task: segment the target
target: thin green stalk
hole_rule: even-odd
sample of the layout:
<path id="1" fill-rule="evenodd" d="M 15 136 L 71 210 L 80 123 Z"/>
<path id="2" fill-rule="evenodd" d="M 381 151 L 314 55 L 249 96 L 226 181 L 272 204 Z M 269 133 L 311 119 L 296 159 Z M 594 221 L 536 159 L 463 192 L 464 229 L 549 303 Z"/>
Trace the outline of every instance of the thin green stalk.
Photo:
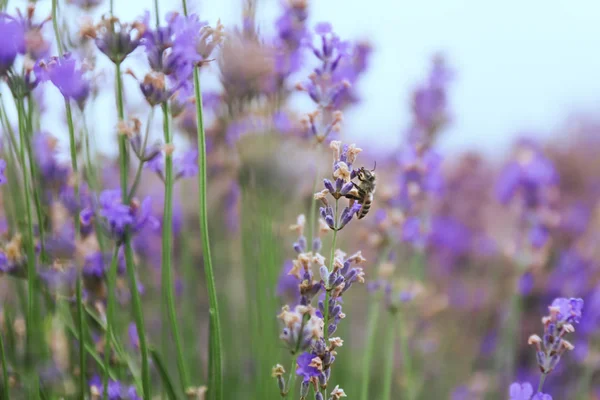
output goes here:
<path id="1" fill-rule="evenodd" d="M 21 100 L 21 104 L 23 115 L 25 118 L 24 127 L 26 131 L 24 136 L 27 156 L 28 158 L 32 184 L 31 186 L 38 225 L 38 230 L 40 245 L 40 253 L 43 261 L 45 261 L 46 251 L 45 253 L 44 224 L 43 212 L 38 187 L 36 181 L 38 176 L 36 163 L 35 162 L 30 138 L 32 134 L 32 123 L 31 125 L 33 103 L 31 101 L 31 97 L 28 97 L 28 109 L 25 113 L 25 105 L 23 100 Z"/>
<path id="2" fill-rule="evenodd" d="M 154 4 L 155 18 L 156 28 L 158 29 L 160 25 L 160 16 L 158 0 L 154 0 Z"/>
<path id="3" fill-rule="evenodd" d="M 187 2 L 186 0 L 182 0 L 182 5 L 184 17 L 185 15 L 187 18 L 188 14 Z"/>
<path id="4" fill-rule="evenodd" d="M 330 273 L 333 269 L 335 252 L 335 248 L 337 244 L 337 237 L 338 231 L 337 227 L 338 219 L 338 201 L 336 198 L 335 209 L 334 228 L 332 241 L 331 246 L 329 264 L 329 271 Z M 328 328 L 329 310 L 330 292 L 328 289 L 326 292 L 326 299 L 324 305 L 325 314 L 324 317 L 325 324 L 324 329 L 324 336 L 326 343 L 328 338 Z"/>
<path id="5" fill-rule="evenodd" d="M 65 107 L 68 127 L 69 133 L 69 139 L 71 162 L 72 169 L 75 176 L 74 183 L 74 190 L 76 202 L 77 206 L 79 202 L 79 177 L 78 172 L 77 151 L 74 125 L 73 121 L 72 110 L 69 100 L 65 98 Z M 79 222 L 78 211 L 80 210 L 76 210 L 74 221 L 75 221 L 75 231 L 78 235 L 80 220 Z"/>
<path id="6" fill-rule="evenodd" d="M 335 206 L 334 230 L 333 235 L 330 254 L 330 264 L 328 269 L 330 273 L 333 269 L 334 262 L 335 250 L 337 244 L 338 224 L 338 204 L 340 200 L 336 199 Z M 329 336 L 328 330 L 329 310 L 330 294 L 330 290 L 326 290 L 326 296 L 324 306 L 325 315 L 324 316 L 324 337 L 326 344 Z M 327 398 L 327 388 L 324 388 L 324 398 Z"/>
<path id="7" fill-rule="evenodd" d="M 5 352 L 4 342 L 2 334 L 0 334 L 0 354 L 2 365 L 3 387 L 3 398 L 10 399 L 9 383 L 8 376 L 8 371 L 7 360 Z"/>
<path id="8" fill-rule="evenodd" d="M 209 314 L 210 318 L 209 339 L 210 346 L 209 357 L 209 398 L 215 400 L 223 399 L 222 378 L 222 344 L 220 320 L 217 293 L 211 256 L 208 225 L 207 196 L 207 170 L 205 134 L 203 120 L 203 110 L 199 74 L 199 67 L 195 66 L 194 71 L 194 83 L 197 114 L 198 154 L 199 170 L 198 174 L 199 196 L 199 216 L 201 232 L 204 267 L 209 298 Z"/>
<path id="9" fill-rule="evenodd" d="M 79 354 L 80 372 L 79 376 L 80 380 L 80 391 L 79 391 L 81 399 L 85 399 L 87 395 L 88 389 L 86 374 L 86 363 L 85 334 L 85 318 L 82 297 L 81 277 L 80 275 L 76 281 L 76 297 L 78 312 L 78 333 L 81 340 L 79 340 Z"/>
<path id="10" fill-rule="evenodd" d="M 132 299 L 134 317 L 138 334 L 138 338 L 140 345 L 142 368 L 142 377 L 143 399 L 151 399 L 150 373 L 148 348 L 145 331 L 143 312 L 135 270 L 130 234 L 126 231 L 124 236 L 125 258 L 126 268 L 130 284 Z M 122 199 L 123 204 L 127 204 L 128 196 L 127 184 L 128 170 L 128 149 L 125 135 L 119 133 L 119 159 Z M 124 121 L 124 110 L 122 78 L 121 74 L 120 63 L 116 63 L 116 93 L 118 116 L 119 122 Z M 111 0 L 111 15 L 113 5 Z"/>
<path id="11" fill-rule="evenodd" d="M 361 389 L 361 400 L 369 400 L 369 387 L 371 375 L 371 363 L 375 347 L 376 336 L 379 320 L 381 306 L 380 301 L 380 296 L 373 296 L 370 304 L 368 313 L 369 317 L 367 325 L 366 336 L 366 341 L 362 364 L 363 371 Z"/>
<path id="12" fill-rule="evenodd" d="M 27 357 L 29 364 L 34 360 L 38 350 L 36 343 L 38 330 L 36 326 L 38 320 L 37 315 L 37 276 L 36 267 L 33 222 L 31 206 L 29 195 L 30 184 L 27 164 L 25 156 L 26 140 L 24 109 L 23 98 L 17 100 L 19 130 L 21 143 L 19 156 L 22 169 L 23 179 L 24 199 L 26 206 L 28 237 L 26 243 L 27 258 L 28 294 L 27 329 L 26 344 L 27 342 Z M 36 398 L 40 397 L 38 388 L 39 382 L 36 377 L 32 377 L 32 383 L 33 387 L 30 393 Z"/>
<path id="13" fill-rule="evenodd" d="M 120 167 L 120 179 L 123 203 L 126 203 L 127 199 L 128 189 L 127 181 L 128 175 L 128 166 L 129 162 L 128 157 L 127 139 L 126 135 L 119 131 L 118 134 Z M 116 63 L 116 89 L 118 116 L 118 122 L 121 122 L 125 120 L 124 114 L 123 91 L 122 83 L 121 68 L 120 63 Z"/>
<path id="14" fill-rule="evenodd" d="M 405 323 L 402 318 L 401 311 L 399 310 L 395 313 L 397 313 L 398 327 L 403 363 L 403 371 L 407 395 L 406 398 L 410 400 L 414 399 L 415 395 L 413 384 L 412 362 L 408 341 L 408 333 L 404 327 Z"/>
<path id="15" fill-rule="evenodd" d="M 547 375 L 546 373 L 542 373 L 542 374 L 539 381 L 537 392 L 542 392 L 543 386 Z"/>
<path id="16" fill-rule="evenodd" d="M 396 330 L 397 323 L 396 322 L 394 313 L 390 313 L 390 319 L 388 323 L 388 331 L 386 337 L 384 346 L 385 350 L 384 370 L 382 400 L 390 400 L 393 383 L 394 369 Z"/>
<path id="17" fill-rule="evenodd" d="M 286 392 L 284 396 L 281 397 L 287 397 L 289 393 L 294 393 L 296 382 L 296 373 L 295 373 L 298 354 L 297 351 L 292 357 L 287 384 Z"/>
<path id="18" fill-rule="evenodd" d="M 52 15 L 53 27 L 56 39 L 57 47 L 59 55 L 63 55 L 63 48 L 61 39 L 60 35 L 60 31 L 58 25 L 58 18 L 57 14 L 58 8 L 58 0 L 52 0 Z"/>
<path id="19" fill-rule="evenodd" d="M 128 196 L 129 202 L 134 197 L 140 182 L 143 169 L 145 162 L 141 160 L 138 165 L 133 183 Z M 146 148 L 149 135 L 149 131 L 153 120 L 155 107 L 152 107 L 149 114 L 146 126 L 144 137 L 142 143 L 141 149 L 142 159 L 143 159 L 147 156 L 146 152 Z"/>
<path id="20" fill-rule="evenodd" d="M 307 244 L 312 252 L 312 249 L 316 224 L 317 215 L 316 212 L 316 200 L 312 196 L 312 194 L 316 192 L 316 189 L 320 180 L 320 170 L 318 165 L 317 167 L 314 183 L 313 184 L 313 188 L 311 193 L 311 203 L 308 221 L 309 223 L 308 238 L 308 242 Z"/>
<path id="21" fill-rule="evenodd" d="M 171 261 L 172 257 L 172 241 L 173 235 L 172 228 L 173 206 L 173 187 L 174 183 L 173 168 L 172 148 L 165 153 L 165 193 L 162 232 L 162 281 L 171 331 L 176 346 L 178 371 L 183 392 L 188 388 L 188 376 L 184 353 L 183 345 L 179 330 L 179 324 L 177 320 L 173 279 L 173 269 Z M 164 139 L 167 146 L 172 146 L 172 135 L 170 131 L 170 120 L 168 104 L 166 102 L 162 104 L 163 118 Z"/>
<path id="22" fill-rule="evenodd" d="M 163 382 L 163 384 L 166 390 L 167 396 L 170 400 L 177 400 L 177 396 L 175 391 L 167 369 L 159 354 L 156 350 L 150 348 L 150 353 L 155 365 L 156 365 L 159 373 Z"/>
<path id="23" fill-rule="evenodd" d="M 106 324 L 104 350 L 104 362 L 106 366 L 110 366 L 110 357 L 112 345 L 112 335 L 114 319 L 115 305 L 117 270 L 119 246 L 117 244 L 114 248 L 107 276 L 107 301 Z M 108 387 L 109 376 L 107 368 L 103 377 L 103 384 L 104 388 Z M 104 389 L 103 399 L 107 400 L 108 391 Z M 80 337 L 84 337 L 81 334 L 80 332 Z"/>
<path id="24" fill-rule="evenodd" d="M 151 399 L 150 375 L 148 359 L 149 361 L 149 354 L 145 330 L 144 320 L 141 301 L 135 271 L 133 256 L 133 252 L 130 243 L 126 242 L 125 248 L 126 266 L 129 282 L 130 280 L 130 289 L 132 297 L 134 312 L 133 312 L 138 335 L 142 360 L 142 377 L 143 399 Z"/>

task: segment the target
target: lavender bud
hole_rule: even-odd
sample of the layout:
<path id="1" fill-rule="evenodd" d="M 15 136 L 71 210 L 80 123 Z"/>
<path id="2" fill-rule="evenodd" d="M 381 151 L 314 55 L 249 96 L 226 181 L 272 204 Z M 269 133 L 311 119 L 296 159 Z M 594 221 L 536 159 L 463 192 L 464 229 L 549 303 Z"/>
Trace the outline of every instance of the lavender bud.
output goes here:
<path id="1" fill-rule="evenodd" d="M 342 268 L 340 272 L 342 275 L 346 275 L 351 266 L 351 262 L 347 260 L 348 261 L 345 261 Z"/>
<path id="2" fill-rule="evenodd" d="M 325 266 L 321 266 L 319 271 L 320 273 L 321 278 L 323 282 L 328 282 L 329 280 L 329 275 L 330 275 L 327 267 Z"/>
<path id="3" fill-rule="evenodd" d="M 336 192 L 331 181 L 328 179 L 324 179 L 324 184 L 325 188 L 329 190 L 331 194 L 334 194 Z"/>
<path id="4" fill-rule="evenodd" d="M 340 192 L 344 184 L 345 183 L 343 179 L 339 178 L 335 180 L 335 186 L 336 192 Z"/>
<path id="5" fill-rule="evenodd" d="M 342 310 L 342 308 L 339 304 L 332 308 L 332 309 L 329 316 L 330 319 L 336 318 Z"/>
<path id="6" fill-rule="evenodd" d="M 322 387 L 326 387 L 327 383 L 327 379 L 324 373 L 322 372 L 321 372 L 318 377 L 319 385 Z M 319 392 L 318 394 L 320 394 Z"/>
<path id="7" fill-rule="evenodd" d="M 556 366 L 560 360 L 561 355 L 558 353 L 552 356 L 551 356 L 549 364 L 548 362 L 548 367 L 546 373 L 548 373 L 552 371 Z"/>
<path id="8" fill-rule="evenodd" d="M 303 253 L 303 249 L 300 243 L 296 242 L 293 245 L 294 250 L 298 253 Z"/>
<path id="9" fill-rule="evenodd" d="M 322 314 L 324 315 L 324 304 L 322 300 L 319 300 L 318 305 L 318 307 Z"/>
<path id="10" fill-rule="evenodd" d="M 301 385 L 300 391 L 300 395 L 301 399 L 305 399 L 308 394 L 310 388 L 309 383 L 311 382 L 307 381 L 303 381 Z"/>
<path id="11" fill-rule="evenodd" d="M 286 386 L 284 378 L 281 375 L 277 377 L 277 381 L 279 389 L 280 389 L 280 393 L 285 393 Z"/>
<path id="12" fill-rule="evenodd" d="M 337 323 L 334 322 L 328 326 L 328 334 L 331 335 L 337 330 Z"/>
<path id="13" fill-rule="evenodd" d="M 322 400 L 324 399 L 322 394 L 320 392 L 316 392 L 315 396 L 315 400 Z"/>
<path id="14" fill-rule="evenodd" d="M 334 287 L 334 282 L 338 279 L 339 275 L 339 272 L 337 271 L 333 272 L 335 273 L 330 274 L 329 278 L 328 283 L 330 287 Z"/>
<path id="15" fill-rule="evenodd" d="M 340 275 L 341 276 L 338 276 L 332 285 L 332 288 L 335 288 L 339 286 L 343 283 L 344 283 L 344 277 Z"/>
<path id="16" fill-rule="evenodd" d="M 322 242 L 320 238 L 316 238 L 313 240 L 312 247 L 312 251 L 314 252 L 318 252 L 321 250 L 322 246 Z"/>
<path id="17" fill-rule="evenodd" d="M 342 186 L 342 187 L 340 191 L 340 194 L 345 195 L 351 190 L 352 190 L 354 186 L 352 182 L 349 182 Z"/>

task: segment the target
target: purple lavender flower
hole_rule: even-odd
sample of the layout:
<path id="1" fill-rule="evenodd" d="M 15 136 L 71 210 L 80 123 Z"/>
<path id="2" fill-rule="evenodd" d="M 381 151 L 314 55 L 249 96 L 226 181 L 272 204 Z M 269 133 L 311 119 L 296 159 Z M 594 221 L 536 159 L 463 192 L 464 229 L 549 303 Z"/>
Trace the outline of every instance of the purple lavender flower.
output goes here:
<path id="1" fill-rule="evenodd" d="M 313 360 L 317 359 L 320 361 L 319 357 L 314 353 L 305 352 L 298 356 L 297 361 L 297 365 L 296 374 L 302 377 L 304 382 L 310 381 L 313 379 L 317 379 L 321 374 L 321 372 L 317 365 Z"/>
<path id="2" fill-rule="evenodd" d="M 533 389 L 530 383 L 513 383 L 510 385 L 509 392 L 510 400 L 530 400 L 533 394 Z"/>
<path id="3" fill-rule="evenodd" d="M 25 33 L 23 25 L 9 15 L 4 13 L 0 13 L 0 37 L 2 37 L 3 44 L 0 47 L 0 76 L 4 76 L 12 66 L 16 58 L 17 54 L 24 52 L 25 44 Z"/>
<path id="4" fill-rule="evenodd" d="M 120 382 L 110 379 L 108 385 L 106 392 L 107 398 L 110 400 L 135 400 L 140 399 L 137 392 L 133 386 L 127 386 Z M 103 395 L 105 390 L 100 377 L 96 375 L 89 382 L 91 390 L 92 396 L 96 395 L 99 396 Z"/>
<path id="5" fill-rule="evenodd" d="M 148 103 L 152 106 L 159 105 L 169 100 L 178 88 L 178 87 L 167 88 L 164 74 L 156 72 L 147 73 L 142 82 L 140 82 L 140 88 Z"/>
<path id="6" fill-rule="evenodd" d="M 320 215 L 328 226 L 333 230 L 339 230 L 348 224 L 361 208 L 361 204 L 358 202 L 351 201 L 349 206 L 343 209 L 337 220 L 332 207 L 327 199 L 328 194 L 334 197 L 337 201 L 344 196 L 352 194 L 358 198 L 358 193 L 352 180 L 356 175 L 358 170 L 353 170 L 352 166 L 357 156 L 362 150 L 354 145 L 343 145 L 338 141 L 332 141 L 329 146 L 333 151 L 334 156 L 333 169 L 333 182 L 325 178 L 323 182 L 325 189 L 315 194 L 314 198 L 321 201 L 323 205 L 320 209 Z"/>
<path id="7" fill-rule="evenodd" d="M 581 318 L 584 301 L 580 298 L 556 298 L 552 303 L 550 307 L 551 312 L 556 314 L 555 319 L 557 324 L 578 324 Z"/>
<path id="8" fill-rule="evenodd" d="M 153 71 L 160 72 L 166 75 L 170 75 L 176 70 L 178 65 L 181 61 L 180 58 L 171 51 L 175 37 L 174 34 L 174 22 L 179 17 L 175 14 L 170 13 L 165 17 L 167 24 L 154 29 L 147 29 L 144 33 L 142 39 L 142 44 L 145 48 L 149 63 Z M 144 23 L 148 28 L 150 25 L 150 14 L 147 12 L 144 18 Z"/>
<path id="9" fill-rule="evenodd" d="M 179 15 L 175 16 L 172 20 L 172 27 L 175 37 L 173 41 L 171 57 L 175 57 L 178 61 L 174 74 L 181 81 L 187 81 L 191 75 L 194 66 L 207 62 L 212 53 L 221 42 L 223 38 L 223 27 L 220 23 L 214 28 L 208 26 L 206 22 L 200 21 L 197 15 L 193 14 L 187 17 Z"/>
<path id="10" fill-rule="evenodd" d="M 558 175 L 554 166 L 550 160 L 544 156 L 539 148 L 531 142 L 523 141 L 517 146 L 515 159 L 505 166 L 498 180 L 496 187 L 497 198 L 502 204 L 506 204 L 514 199 L 518 198 L 522 204 L 527 209 L 534 209 L 542 205 L 546 205 L 549 200 L 549 195 L 548 191 L 553 187 L 558 184 Z"/>
<path id="11" fill-rule="evenodd" d="M 277 32 L 276 50 L 275 59 L 275 69 L 280 79 L 298 70 L 301 65 L 301 49 L 303 42 L 307 40 L 309 36 L 306 26 L 307 15 L 307 3 L 303 0 L 294 0 L 283 2 L 283 13 L 276 21 L 275 25 Z"/>
<path id="12" fill-rule="evenodd" d="M 437 132 L 448 122 L 449 118 L 447 107 L 447 86 L 454 76 L 453 71 L 450 70 L 441 56 L 438 55 L 434 57 L 430 74 L 427 81 L 415 90 L 412 104 L 414 119 L 413 125 L 410 132 L 412 143 L 430 143 L 434 139 Z"/>
<path id="13" fill-rule="evenodd" d="M 196 176 L 198 172 L 198 166 L 197 164 L 198 154 L 197 150 L 193 149 L 187 151 L 173 159 L 173 166 L 176 180 L 183 178 L 188 178 Z M 164 154 L 160 153 L 147 162 L 144 167 L 156 173 L 160 178 L 164 180 L 165 173 Z"/>
<path id="14" fill-rule="evenodd" d="M 131 24 L 122 23 L 117 17 L 104 17 L 97 26 L 95 31 L 89 33 L 95 37 L 95 42 L 100 51 L 106 55 L 109 59 L 115 63 L 120 63 L 140 45 L 142 36 L 146 30 L 146 26 L 142 22 L 138 21 Z"/>
<path id="15" fill-rule="evenodd" d="M 101 193 L 96 206 L 96 212 L 101 221 L 102 225 L 109 235 L 121 242 L 126 232 L 135 234 L 146 228 L 157 229 L 159 224 L 157 219 L 151 213 L 151 201 L 150 197 L 146 197 L 141 203 L 135 200 L 131 204 L 126 205 L 121 202 L 121 193 L 119 189 L 113 190 L 106 190 Z M 90 218 L 95 213 L 89 207 L 81 211 L 81 220 L 84 225 L 91 222 Z"/>
<path id="16" fill-rule="evenodd" d="M 5 170 L 7 165 L 5 160 L 4 159 L 0 159 L 0 185 L 3 185 L 8 182 L 5 176 Z"/>
<path id="17" fill-rule="evenodd" d="M 59 186 L 63 185 L 66 181 L 69 174 L 69 168 L 58 161 L 57 156 L 57 146 L 58 142 L 56 138 L 45 132 L 39 132 L 34 135 L 33 140 L 33 151 L 38 165 L 38 169 L 43 178 L 44 184 L 55 184 Z"/>
<path id="18" fill-rule="evenodd" d="M 428 195 L 439 195 L 443 190 L 444 183 L 441 170 L 442 158 L 438 153 L 431 149 L 409 144 L 400 154 L 399 162 L 401 170 L 399 182 L 400 186 L 400 205 L 406 210 L 411 210 L 421 204 L 424 197 Z"/>
<path id="19" fill-rule="evenodd" d="M 549 308 L 551 314 L 542 319 L 544 326 L 544 334 L 542 338 L 537 335 L 532 335 L 529 337 L 528 344 L 536 346 L 537 352 L 537 359 L 538 365 L 543 374 L 548 374 L 556 367 L 564 353 L 568 350 L 573 350 L 574 346 L 564 338 L 565 335 L 575 331 L 573 324 L 578 324 L 581 318 L 584 301 L 579 298 L 556 298 Z"/>
<path id="20" fill-rule="evenodd" d="M 81 107 L 90 93 L 90 85 L 88 80 L 84 78 L 85 71 L 78 64 L 78 62 L 68 53 L 60 57 L 54 57 L 47 61 L 39 62 L 36 70 L 42 82 L 50 80 L 67 100 L 75 100 Z"/>

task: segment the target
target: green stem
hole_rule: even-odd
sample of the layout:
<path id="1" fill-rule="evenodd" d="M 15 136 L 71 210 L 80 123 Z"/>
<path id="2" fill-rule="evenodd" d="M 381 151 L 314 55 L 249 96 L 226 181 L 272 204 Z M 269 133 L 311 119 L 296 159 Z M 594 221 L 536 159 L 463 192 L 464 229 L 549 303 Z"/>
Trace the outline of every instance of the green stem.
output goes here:
<path id="1" fill-rule="evenodd" d="M 8 369 L 7 360 L 5 352 L 3 336 L 0 333 L 0 354 L 2 365 L 3 387 L 2 394 L 3 392 L 3 398 L 10 399 L 9 385 L 8 374 Z"/>
<path id="2" fill-rule="evenodd" d="M 38 220 L 38 227 L 40 246 L 40 253 L 43 261 L 45 261 L 46 256 L 44 234 L 44 224 L 43 211 L 38 186 L 36 183 L 37 178 L 39 177 L 31 143 L 32 129 L 32 122 L 31 124 L 33 103 L 30 96 L 28 99 L 28 109 L 26 114 L 25 111 L 25 106 L 23 101 L 21 105 L 23 113 L 26 118 L 25 124 L 26 134 L 24 134 L 26 150 L 28 158 L 31 176 L 32 188 L 31 188 L 33 196 L 37 220 Z"/>
<path id="3" fill-rule="evenodd" d="M 185 15 L 187 18 L 188 14 L 187 2 L 186 0 L 182 0 L 182 5 L 184 17 Z"/>
<path id="4" fill-rule="evenodd" d="M 80 380 L 80 398 L 85 399 L 87 395 L 88 389 L 87 391 L 88 386 L 86 380 L 86 363 L 85 334 L 85 318 L 82 297 L 81 276 L 79 276 L 76 282 L 76 297 L 78 312 L 78 333 L 80 338 L 79 343 L 79 354 L 80 372 L 79 376 Z"/>
<path id="5" fill-rule="evenodd" d="M 65 98 L 65 107 L 68 126 L 69 134 L 70 153 L 71 159 L 71 164 L 75 178 L 74 181 L 74 188 L 76 209 L 74 221 L 75 227 L 75 231 L 76 237 L 79 235 L 80 227 L 79 211 L 78 207 L 80 199 L 79 192 L 79 179 L 78 170 L 77 155 L 77 151 L 74 126 L 71 106 L 69 100 Z"/>
<path id="6" fill-rule="evenodd" d="M 139 293 L 133 258 L 133 253 L 129 239 L 129 235 L 127 233 L 125 247 L 126 266 L 131 292 L 134 311 L 134 317 L 136 325 L 142 360 L 142 377 L 143 399 L 152 399 L 150 385 L 149 356 L 147 341 L 146 337 L 144 320 L 140 295 Z"/>
<path id="7" fill-rule="evenodd" d="M 331 246 L 330 257 L 330 264 L 328 270 L 331 273 L 333 269 L 334 262 L 335 250 L 337 244 L 338 224 L 338 204 L 340 200 L 336 199 L 335 208 L 334 229 L 332 242 Z M 324 316 L 324 337 L 325 343 L 328 343 L 328 339 L 329 335 L 328 329 L 330 293 L 330 289 L 327 288 L 328 284 L 326 282 L 326 296 L 324 306 L 325 315 Z M 327 398 L 327 387 L 324 390 L 324 398 Z"/>
<path id="8" fill-rule="evenodd" d="M 34 362 L 38 349 L 35 343 L 37 339 L 38 330 L 36 326 L 38 320 L 37 315 L 37 277 L 34 238 L 34 234 L 31 205 L 29 198 L 30 183 L 26 159 L 25 160 L 26 137 L 23 99 L 21 97 L 17 102 L 20 139 L 21 141 L 19 156 L 22 169 L 23 179 L 24 199 L 26 207 L 28 237 L 26 242 L 27 260 L 28 292 L 27 333 L 26 339 L 27 347 L 27 358 L 29 363 Z M 39 398 L 38 381 L 37 377 L 32 376 L 32 386 L 30 394 L 35 398 Z"/>
<path id="9" fill-rule="evenodd" d="M 209 314 L 210 318 L 209 339 L 210 346 L 209 357 L 209 399 L 218 400 L 223 399 L 222 378 L 222 343 L 218 300 L 210 250 L 207 207 L 207 157 L 203 116 L 203 110 L 199 74 L 199 67 L 195 66 L 194 71 L 194 83 L 197 114 L 198 154 L 199 170 L 198 174 L 199 196 L 199 216 L 201 232 L 205 275 L 209 298 Z"/>
<path id="10" fill-rule="evenodd" d="M 58 8 L 58 0 L 52 0 L 52 17 L 53 27 L 56 39 L 57 47 L 59 55 L 62 56 L 63 54 L 63 48 L 61 39 L 60 35 L 60 31 L 58 25 L 58 18 L 57 14 Z"/>
<path id="11" fill-rule="evenodd" d="M 373 356 L 380 313 L 380 308 L 381 308 L 379 296 L 373 296 L 368 313 L 369 317 L 367 325 L 366 343 L 363 358 L 362 365 L 363 371 L 361 389 L 361 400 L 369 400 L 369 388 L 371 373 L 371 363 Z"/>
<path id="12" fill-rule="evenodd" d="M 154 4 L 155 18 L 156 28 L 158 29 L 160 25 L 160 16 L 158 0 L 154 0 Z"/>
<path id="13" fill-rule="evenodd" d="M 142 377 L 143 399 L 151 399 L 150 373 L 148 348 L 145 331 L 143 313 L 134 264 L 130 233 L 126 231 L 124 236 L 125 260 L 132 298 L 134 316 L 140 345 L 142 368 Z M 119 133 L 119 157 L 122 200 L 123 204 L 127 204 L 128 196 L 127 184 L 128 170 L 128 157 L 127 139 L 124 134 Z M 118 116 L 119 121 L 124 121 L 123 87 L 120 67 L 120 63 L 116 63 L 116 92 Z M 111 0 L 111 15 L 113 5 Z"/>
<path id="14" fill-rule="evenodd" d="M 135 195 L 140 182 L 144 164 L 145 164 L 145 161 L 140 160 L 136 172 L 135 176 L 134 181 L 130 190 L 128 198 L 130 202 Z M 150 127 L 154 116 L 154 109 L 156 108 L 152 107 L 149 114 L 148 119 L 146 126 L 144 138 L 142 142 L 141 150 L 141 158 L 143 159 L 147 156 L 146 152 L 147 140 L 148 140 Z"/>
<path id="15" fill-rule="evenodd" d="M 183 345 L 179 330 L 179 324 L 177 320 L 173 279 L 173 270 L 171 261 L 172 255 L 172 243 L 173 237 L 172 226 L 173 206 L 172 202 L 173 198 L 173 187 L 174 183 L 173 170 L 172 148 L 165 153 L 165 191 L 162 238 L 162 281 L 171 331 L 176 346 L 177 356 L 177 360 L 180 382 L 184 393 L 188 387 L 188 376 L 184 353 Z M 169 120 L 169 110 L 167 102 L 162 104 L 163 118 L 164 139 L 167 146 L 172 146 L 172 135 L 170 131 Z"/>
<path id="16" fill-rule="evenodd" d="M 128 167 L 128 157 L 127 138 L 125 134 L 121 132 L 118 132 L 120 168 L 120 179 L 122 195 L 122 200 L 124 204 L 127 202 L 127 196 L 128 192 L 127 189 Z M 121 68 L 120 63 L 116 63 L 116 91 L 118 115 L 118 122 L 121 122 L 125 120 L 124 114 L 123 91 L 122 83 Z"/>
<path id="17" fill-rule="evenodd" d="M 395 350 L 394 352 L 396 333 L 396 322 L 393 317 L 395 316 L 391 313 L 391 317 L 388 326 L 388 330 L 385 342 L 385 352 L 383 386 L 382 400 L 390 400 L 393 383 Z"/>
<path id="18" fill-rule="evenodd" d="M 333 269 L 335 252 L 335 248 L 337 244 L 337 237 L 338 231 L 337 227 L 338 221 L 338 201 L 336 198 L 335 209 L 335 214 L 333 236 L 330 253 L 329 266 L 328 270 L 330 274 Z M 324 305 L 324 312 L 325 310 L 324 320 L 325 324 L 324 329 L 324 335 L 325 341 L 327 344 L 328 334 L 329 305 L 330 297 L 330 291 L 327 287 L 329 283 L 326 283 L 326 299 Z"/>
<path id="19" fill-rule="evenodd" d="M 296 381 L 296 375 L 295 373 L 298 354 L 297 351 L 292 357 L 292 361 L 290 367 L 289 374 L 287 382 L 286 394 L 285 394 L 284 398 L 288 396 L 290 393 L 294 393 Z"/>
<path id="20" fill-rule="evenodd" d="M 397 312 L 398 318 L 397 316 L 399 327 L 398 326 L 403 363 L 403 372 L 405 379 L 405 383 L 407 395 L 407 399 L 412 400 L 415 394 L 413 388 L 412 360 L 410 354 L 408 342 L 408 334 L 404 326 L 406 322 L 402 320 L 402 315 L 399 309 Z"/>
<path id="21" fill-rule="evenodd" d="M 540 378 L 537 391 L 538 393 L 542 392 L 543 386 L 547 375 L 546 373 L 542 373 L 542 376 L 541 374 Z"/>
<path id="22" fill-rule="evenodd" d="M 105 334 L 104 355 L 104 363 L 108 368 L 110 365 L 110 358 L 112 343 L 112 336 L 115 306 L 116 287 L 118 256 L 119 247 L 117 244 L 114 248 L 107 276 L 107 301 L 106 324 Z M 103 379 L 103 387 L 108 388 L 109 372 L 107 367 Z M 108 390 L 103 390 L 103 399 L 107 400 Z M 80 338 L 85 337 L 80 333 Z"/>
<path id="23" fill-rule="evenodd" d="M 317 187 L 320 180 L 320 170 L 318 164 L 313 185 L 313 188 L 311 194 L 311 203 L 308 221 L 309 221 L 308 238 L 308 242 L 307 244 L 309 250 L 312 251 L 312 249 L 314 238 L 316 223 L 317 216 L 316 211 L 316 200 L 312 197 L 315 192 Z"/>

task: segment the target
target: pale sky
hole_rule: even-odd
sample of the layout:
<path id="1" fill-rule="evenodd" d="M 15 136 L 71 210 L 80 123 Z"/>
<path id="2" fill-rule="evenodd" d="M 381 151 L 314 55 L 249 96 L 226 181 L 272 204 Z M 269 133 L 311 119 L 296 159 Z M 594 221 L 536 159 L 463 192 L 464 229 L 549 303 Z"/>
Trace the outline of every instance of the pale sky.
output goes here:
<path id="1" fill-rule="evenodd" d="M 596 112 L 600 106 L 600 3 L 596 0 L 567 1 L 515 0 L 494 1 L 480 0 L 422 0 L 418 1 L 386 0 L 312 0 L 310 4 L 310 25 L 323 21 L 331 22 L 336 32 L 344 39 L 369 39 L 375 47 L 369 71 L 358 86 L 364 102 L 345 113 L 345 132 L 359 143 L 366 138 L 377 148 L 388 148 L 401 142 L 403 129 L 409 124 L 408 101 L 412 87 L 427 74 L 431 55 L 441 50 L 456 71 L 457 78 L 451 89 L 450 102 L 455 121 L 441 144 L 445 150 L 479 149 L 492 156 L 508 149 L 515 135 L 525 132 L 547 137 L 574 112 Z M 190 10 L 199 11 L 201 19 L 214 23 L 219 17 L 226 27 L 240 23 L 240 0 L 207 0 L 200 2 L 189 0 Z M 268 35 L 274 31 L 273 22 L 280 11 L 280 0 L 258 0 L 258 19 L 261 31 Z M 154 4 L 150 0 L 115 0 L 117 14 L 124 19 L 132 19 Z M 176 1 L 161 1 L 161 12 L 179 9 L 180 3 Z"/>

